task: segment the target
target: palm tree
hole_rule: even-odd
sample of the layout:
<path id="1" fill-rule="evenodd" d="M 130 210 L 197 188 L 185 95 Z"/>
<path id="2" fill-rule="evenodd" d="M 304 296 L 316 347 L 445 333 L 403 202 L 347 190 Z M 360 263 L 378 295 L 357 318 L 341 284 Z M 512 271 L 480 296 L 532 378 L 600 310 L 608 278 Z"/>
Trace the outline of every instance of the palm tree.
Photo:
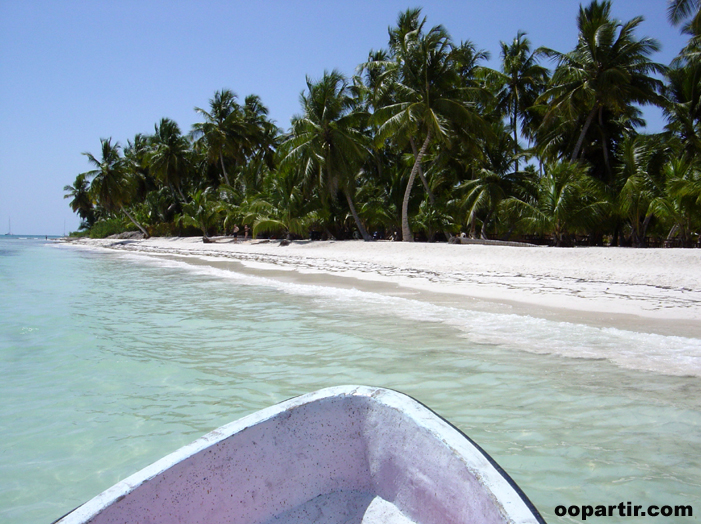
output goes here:
<path id="1" fill-rule="evenodd" d="M 408 216 L 409 201 L 414 181 L 421 167 L 421 162 L 433 140 L 446 141 L 450 136 L 451 124 L 459 124 L 468 128 L 475 128 L 482 122 L 468 102 L 467 88 L 460 82 L 453 43 L 443 26 L 436 26 L 424 34 L 425 18 L 419 21 L 420 10 L 410 10 L 400 15 L 397 29 L 390 31 L 390 46 L 393 60 L 385 64 L 379 62 L 365 63 L 364 67 L 375 68 L 384 66 L 386 82 L 392 85 L 394 95 L 391 101 L 375 112 L 374 119 L 379 123 L 377 139 L 382 140 L 399 135 L 422 139 L 422 145 L 416 152 L 414 162 L 407 182 L 402 205 L 402 235 L 404 241 L 413 241 Z"/>
<path id="2" fill-rule="evenodd" d="M 667 130 L 671 131 L 680 137 L 684 152 L 689 158 L 701 158 L 701 62 L 693 62 L 669 68 L 667 72 L 668 82 L 665 87 L 664 92 L 668 102 L 663 110 L 668 121 Z"/>
<path id="3" fill-rule="evenodd" d="M 123 159 L 120 154 L 120 146 L 118 142 L 113 145 L 110 139 L 101 139 L 101 156 L 99 160 L 89 152 L 83 153 L 95 169 L 85 173 L 86 177 L 94 177 L 91 184 L 90 191 L 94 199 L 109 213 L 121 210 L 143 234 L 145 238 L 149 237 L 147 231 L 135 220 L 126 207 L 129 203 L 133 193 L 134 185 L 133 177 L 126 170 Z"/>
<path id="4" fill-rule="evenodd" d="M 191 201 L 182 206 L 183 212 L 180 217 L 180 221 L 187 225 L 192 225 L 201 229 L 203 236 L 203 242 L 208 243 L 213 242 L 208 235 L 208 231 L 215 226 L 223 211 L 220 203 L 209 199 L 209 191 L 198 190 L 193 194 L 191 194 Z"/>
<path id="5" fill-rule="evenodd" d="M 282 168 L 273 176 L 269 176 L 264 183 L 264 191 L 243 201 L 238 210 L 238 214 L 244 223 L 253 223 L 252 231 L 254 238 L 260 233 L 284 230 L 288 239 L 294 234 L 305 235 L 313 224 L 318 221 L 319 215 L 314 202 L 303 192 L 303 173 L 295 169 L 290 164 Z"/>
<path id="6" fill-rule="evenodd" d="M 701 26 L 701 0 L 668 0 L 668 16 L 671 23 L 675 25 L 680 25 L 684 20 L 689 20 L 682 28 L 683 32 L 695 35 L 699 35 Z"/>
<path id="7" fill-rule="evenodd" d="M 575 163 L 561 162 L 546 167 L 546 174 L 539 179 L 537 199 L 525 200 L 517 198 L 510 198 L 508 205 L 518 211 L 522 221 L 530 228 L 551 235 L 556 246 L 571 246 L 571 234 L 585 230 L 597 221 L 606 211 L 606 203 L 596 196 L 599 191 L 593 179 L 587 175 L 584 167 Z"/>
<path id="8" fill-rule="evenodd" d="M 259 96 L 253 94 L 246 97 L 242 107 L 245 130 L 245 140 L 239 141 L 244 158 L 241 162 L 240 185 L 243 193 L 257 190 L 266 170 L 275 170 L 275 153 L 279 143 L 280 131 L 274 123 L 269 120 L 269 110 L 262 102 Z"/>
<path id="9" fill-rule="evenodd" d="M 325 72 L 321 80 L 314 82 L 307 77 L 307 92 L 301 94 L 300 99 L 304 114 L 293 117 L 291 133 L 282 146 L 284 163 L 294 162 L 299 164 L 308 178 L 316 179 L 322 194 L 333 198 L 339 189 L 344 193 L 351 213 L 358 229 L 365 240 L 372 240 L 359 217 L 353 201 L 355 190 L 355 177 L 359 173 L 362 163 L 369 154 L 367 141 L 357 126 L 358 113 L 352 111 L 354 101 L 348 84 L 342 74 L 335 70 L 330 73 Z"/>
<path id="10" fill-rule="evenodd" d="M 199 141 L 205 141 L 208 154 L 211 160 L 217 159 L 220 163 L 225 183 L 230 186 L 229 179 L 224 160 L 225 154 L 229 155 L 233 153 L 234 144 L 232 138 L 235 128 L 240 127 L 241 110 L 236 101 L 236 94 L 227 89 L 215 92 L 214 96 L 210 101 L 210 111 L 195 107 L 195 111 L 204 117 L 205 122 L 193 124 L 193 136 Z"/>
<path id="11" fill-rule="evenodd" d="M 683 158 L 672 158 L 664 167 L 664 173 L 666 178 L 665 193 L 657 197 L 651 202 L 650 207 L 655 214 L 671 226 L 667 238 L 669 242 L 677 235 L 680 239 L 683 246 L 687 246 L 690 242 L 693 232 L 701 226 L 701 174 L 701 169 L 697 161 L 693 161 Z"/>
<path id="12" fill-rule="evenodd" d="M 455 228 L 455 221 L 445 208 L 436 206 L 435 203 L 431 204 L 427 199 L 420 203 L 418 214 L 414 216 L 413 221 L 416 226 L 421 230 L 425 231 L 429 242 L 435 242 L 436 232 L 443 231 L 455 232 L 450 230 Z"/>
<path id="13" fill-rule="evenodd" d="M 611 174 L 610 161 L 604 119 L 614 120 L 618 117 L 631 114 L 630 108 L 632 104 L 651 104 L 662 103 L 658 94 L 662 87 L 662 83 L 650 75 L 665 73 L 665 67 L 650 60 L 650 55 L 661 48 L 656 40 L 646 37 L 637 39 L 633 33 L 643 20 L 641 16 L 624 23 L 611 19 L 611 1 L 594 1 L 587 7 L 581 6 L 577 20 L 579 30 L 578 43 L 573 51 L 565 54 L 545 48 L 544 53 L 558 61 L 550 86 L 539 100 L 549 102 L 545 122 L 559 116 L 575 121 L 584 116 L 584 121 L 571 153 L 570 161 L 579 160 L 588 133 L 595 118 L 598 120 L 602 151 L 607 172 Z"/>
<path id="14" fill-rule="evenodd" d="M 620 215 L 628 221 L 631 231 L 631 243 L 636 247 L 645 247 L 645 240 L 649 224 L 654 216 L 652 202 L 658 197 L 664 195 L 664 178 L 660 172 L 663 164 L 668 160 L 661 147 L 657 146 L 660 142 L 659 137 L 650 137 L 640 135 L 633 137 L 626 137 L 620 145 L 619 150 L 620 165 L 617 173 L 622 185 L 618 193 L 616 206 Z"/>
<path id="15" fill-rule="evenodd" d="M 79 215 L 90 228 L 95 222 L 94 207 L 90 192 L 90 184 L 85 173 L 78 174 L 73 185 L 67 185 L 62 189 L 67 192 L 63 199 L 72 198 L 70 205 L 71 209 Z"/>
<path id="16" fill-rule="evenodd" d="M 136 201 L 142 202 L 149 193 L 157 188 L 157 183 L 151 172 L 149 164 L 150 144 L 150 139 L 148 136 L 138 133 L 133 140 L 127 140 L 127 144 L 123 150 L 124 159 L 127 171 L 135 178 L 137 186 L 135 197 Z"/>
<path id="17" fill-rule="evenodd" d="M 189 158 L 190 150 L 190 145 L 187 138 L 183 136 L 177 123 L 164 117 L 155 127 L 155 133 L 151 139 L 151 151 L 149 155 L 149 161 L 151 169 L 159 180 L 166 185 L 177 190 L 183 202 L 187 201 L 182 191 L 182 184 L 188 173 L 190 166 Z"/>
<path id="18" fill-rule="evenodd" d="M 501 120 L 492 124 L 492 134 L 494 138 L 485 142 L 482 147 L 482 155 L 478 157 L 471 156 L 471 164 L 466 168 L 473 178 L 457 184 L 457 189 L 464 192 L 459 206 L 465 210 L 466 222 L 470 229 L 470 236 L 474 238 L 476 224 L 481 218 L 482 224 L 480 237 L 486 240 L 488 227 L 497 220 L 502 202 L 511 197 L 525 198 L 528 192 L 531 181 L 527 173 L 514 171 L 512 160 L 513 141 L 505 125 Z"/>
<path id="19" fill-rule="evenodd" d="M 498 92 L 496 96 L 498 106 L 508 114 L 511 130 L 513 135 L 515 171 L 519 168 L 519 151 L 518 138 L 529 125 L 533 118 L 533 114 L 530 110 L 546 86 L 549 76 L 547 68 L 537 64 L 538 58 L 544 54 L 540 49 L 532 52 L 530 47 L 531 43 L 524 32 L 519 31 L 511 44 L 501 42 L 502 73 L 495 74 Z M 519 120 L 522 124 L 519 130 Z"/>

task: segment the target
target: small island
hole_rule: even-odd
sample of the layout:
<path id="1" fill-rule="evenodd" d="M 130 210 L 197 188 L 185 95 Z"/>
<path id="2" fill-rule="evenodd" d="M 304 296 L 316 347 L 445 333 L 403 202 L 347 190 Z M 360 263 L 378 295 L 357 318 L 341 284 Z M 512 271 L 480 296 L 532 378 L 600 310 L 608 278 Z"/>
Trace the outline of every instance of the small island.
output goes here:
<path id="1" fill-rule="evenodd" d="M 200 236 L 208 243 L 213 236 L 258 237 L 442 242 L 465 238 L 561 246 L 698 247 L 701 228 L 701 156 L 698 24 L 683 17 L 688 12 L 671 2 L 670 19 L 689 34 L 688 44 L 669 66 L 653 61 L 661 45 L 653 38 L 638 34 L 641 17 L 621 21 L 613 18 L 611 1 L 594 1 L 579 8 L 577 46 L 567 51 L 536 47 L 524 31 L 501 43 L 500 70 L 485 67 L 487 55 L 475 41 L 455 42 L 444 25 L 431 25 L 418 8 L 401 12 L 388 33 L 387 46 L 360 58 L 356 74 L 349 79 L 334 69 L 308 81 L 300 97 L 301 109 L 286 131 L 272 123 L 262 99 L 252 94 L 241 100 L 229 88 L 215 92 L 207 107 L 194 109 L 203 119 L 186 134 L 173 119 L 162 118 L 151 135 L 139 134 L 123 142 L 103 137 L 99 154 L 84 153 L 93 169 L 78 175 L 73 184 L 64 187 L 72 208 L 84 221 L 78 234 L 98 238 L 134 230 L 144 236 Z M 661 107 L 668 123 L 663 133 L 645 135 L 640 106 Z"/>

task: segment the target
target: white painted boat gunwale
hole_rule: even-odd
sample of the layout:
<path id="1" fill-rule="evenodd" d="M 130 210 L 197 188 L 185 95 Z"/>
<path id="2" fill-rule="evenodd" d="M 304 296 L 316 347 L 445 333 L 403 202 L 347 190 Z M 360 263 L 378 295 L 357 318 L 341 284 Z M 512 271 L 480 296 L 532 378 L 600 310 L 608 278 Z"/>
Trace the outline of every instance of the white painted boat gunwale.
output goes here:
<path id="1" fill-rule="evenodd" d="M 432 413 L 436 417 L 449 426 L 471 444 L 476 450 L 480 452 L 489 463 L 510 486 L 516 493 L 531 512 L 539 524 L 547 524 L 535 506 L 517 484 L 505 470 L 480 446 L 470 437 L 454 424 L 437 413 L 420 401 L 404 393 L 396 392 L 411 399 Z"/>
<path id="2" fill-rule="evenodd" d="M 148 482 L 164 474 L 169 470 L 205 451 L 249 429 L 267 423 L 273 423 L 282 416 L 290 415 L 294 410 L 328 400 L 365 398 L 374 405 L 400 413 L 445 446 L 462 461 L 468 470 L 492 497 L 492 501 L 507 522 L 523 524 L 544 524 L 544 521 L 528 498 L 502 468 L 479 446 L 460 430 L 420 402 L 404 394 L 387 389 L 362 386 L 336 386 L 293 398 L 264 409 L 221 427 L 170 454 L 113 486 L 55 522 L 55 524 L 81 524 L 86 523 Z"/>

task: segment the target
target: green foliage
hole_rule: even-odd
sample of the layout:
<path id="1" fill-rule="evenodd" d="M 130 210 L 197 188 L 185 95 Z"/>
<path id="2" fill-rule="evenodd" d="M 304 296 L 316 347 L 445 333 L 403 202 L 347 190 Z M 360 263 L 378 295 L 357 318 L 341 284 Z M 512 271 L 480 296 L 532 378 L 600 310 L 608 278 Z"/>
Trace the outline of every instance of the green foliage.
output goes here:
<path id="1" fill-rule="evenodd" d="M 652 61 L 660 45 L 654 39 L 636 36 L 643 20 L 637 16 L 626 22 L 613 19 L 612 2 L 595 0 L 579 8 L 576 45 L 568 52 L 533 47 L 522 31 L 501 46 L 500 71 L 483 67 L 487 54 L 471 42 L 454 42 L 444 25 L 429 26 L 420 9 L 404 10 L 390 29 L 386 48 L 371 51 L 354 78 L 346 78 L 337 71 L 326 72 L 317 80 L 308 79 L 300 98 L 301 108 L 285 134 L 268 119 L 268 110 L 257 95 L 249 95 L 241 102 L 230 89 L 216 90 L 206 109 L 194 108 L 202 119 L 185 135 L 174 121 L 164 118 L 154 126 L 153 135 L 137 135 L 123 148 L 111 139 L 101 139 L 100 155 L 85 154 L 92 168 L 64 187 L 71 209 L 83 219 L 91 236 L 100 237 L 136 228 L 153 235 L 217 234 L 248 223 L 255 234 L 306 235 L 313 229 L 329 237 L 350 238 L 359 232 L 368 240 L 368 229 L 413 240 L 412 228 L 429 240 L 467 228 L 472 236 L 522 238 L 540 234 L 559 246 L 585 241 L 599 244 L 604 236 L 621 245 L 645 246 L 650 242 L 690 246 L 698 241 L 701 224 L 701 29 L 698 1 L 670 0 L 669 15 L 689 36 L 689 42 L 669 68 Z M 668 123 L 664 134 L 642 135 L 641 104 L 661 106 Z M 554 58 L 552 72 L 541 61 Z"/>
<path id="2" fill-rule="evenodd" d="M 242 218 L 242 222 L 253 224 L 252 231 L 254 237 L 261 233 L 283 232 L 288 235 L 293 234 L 305 236 L 314 225 L 319 223 L 322 214 L 315 208 L 318 203 L 306 197 L 302 189 L 302 173 L 291 169 L 284 169 L 275 176 L 268 179 L 264 192 L 250 197 L 242 202 L 238 212 Z"/>
<path id="3" fill-rule="evenodd" d="M 148 161 L 156 177 L 164 184 L 175 188 L 184 201 L 185 199 L 182 193 L 182 186 L 186 182 L 192 163 L 190 151 L 190 145 L 187 139 L 183 136 L 177 123 L 164 117 L 155 128 L 155 132 L 150 141 L 151 145 Z"/>
<path id="4" fill-rule="evenodd" d="M 217 225 L 223 214 L 224 210 L 220 202 L 213 200 L 210 196 L 209 191 L 202 191 L 200 190 L 190 195 L 191 200 L 182 206 L 183 210 L 177 221 L 181 222 L 185 225 L 199 228 L 202 232 L 204 238 L 207 239 L 211 230 Z"/>
<path id="5" fill-rule="evenodd" d="M 134 194 L 136 181 L 134 174 L 129 171 L 124 159 L 120 154 L 120 146 L 118 142 L 113 145 L 110 139 L 101 139 L 101 160 L 97 158 L 88 152 L 83 153 L 95 169 L 82 175 L 93 178 L 90 188 L 90 193 L 93 198 L 107 214 L 114 213 L 120 211 L 126 215 L 133 224 L 147 236 L 145 229 L 131 216 L 127 208 Z"/>
<path id="6" fill-rule="evenodd" d="M 441 232 L 448 231 L 452 233 L 457 233 L 458 229 L 455 219 L 451 216 L 443 209 L 438 209 L 435 205 L 431 205 L 428 200 L 424 200 L 420 205 L 418 214 L 414 217 L 412 225 L 415 230 L 424 232 L 429 241 L 434 241 L 437 232 Z"/>
<path id="7" fill-rule="evenodd" d="M 546 167 L 546 173 L 537 181 L 537 198 L 531 201 L 514 198 L 510 199 L 508 205 L 519 211 L 522 221 L 530 226 L 530 229 L 542 234 L 551 235 L 556 246 L 572 245 L 572 234 L 585 232 L 598 222 L 608 209 L 600 184 L 590 177 L 581 165 L 567 162 L 560 162 Z"/>
<path id="8" fill-rule="evenodd" d="M 570 53 L 563 53 L 548 49 L 543 51 L 558 62 L 547 90 L 539 99 L 545 106 L 544 124 L 540 130 L 542 151 L 554 155 L 553 148 L 559 152 L 570 151 L 570 161 L 578 161 L 585 151 L 600 151 L 604 169 L 597 177 L 608 181 L 612 176 L 610 142 L 623 132 L 626 126 L 616 125 L 626 120 L 630 129 L 635 127 L 639 111 L 633 104 L 658 104 L 663 101 L 659 95 L 663 83 L 654 76 L 665 73 L 666 67 L 651 61 L 649 57 L 660 49 L 658 41 L 647 37 L 637 39 L 633 33 L 643 20 L 641 16 L 624 23 L 611 18 L 611 2 L 594 0 L 589 6 L 581 6 L 577 21 L 579 32 L 577 45 Z"/>
<path id="9" fill-rule="evenodd" d="M 90 226 L 95 222 L 95 212 L 93 203 L 90 192 L 90 185 L 85 172 L 77 176 L 73 185 L 65 185 L 64 189 L 67 193 L 64 197 L 65 199 L 72 198 L 70 205 L 71 209 L 75 212 Z"/>
<path id="10" fill-rule="evenodd" d="M 314 82 L 307 77 L 307 91 L 300 96 L 304 113 L 293 118 L 291 132 L 281 147 L 282 163 L 287 166 L 292 165 L 303 174 L 303 185 L 314 185 L 325 203 L 328 198 L 335 199 L 339 190 L 345 194 L 349 207 L 358 228 L 366 240 L 370 238 L 358 216 L 353 201 L 356 178 L 362 164 L 369 155 L 370 140 L 361 132 L 361 123 L 365 116 L 361 111 L 354 111 L 355 102 L 348 84 L 343 75 L 334 70 L 330 73 L 325 72 L 321 80 Z"/>
<path id="11" fill-rule="evenodd" d="M 182 227 L 173 222 L 161 222 L 147 227 L 150 236 L 157 237 L 193 236 L 199 233 L 197 230 L 192 231 L 187 228 Z"/>
<path id="12" fill-rule="evenodd" d="M 105 238 L 111 235 L 117 234 L 129 231 L 137 231 L 138 229 L 130 222 L 122 218 L 117 218 L 115 217 L 101 220 L 97 222 L 90 228 L 89 233 L 90 238 L 97 238 L 95 239 Z"/>

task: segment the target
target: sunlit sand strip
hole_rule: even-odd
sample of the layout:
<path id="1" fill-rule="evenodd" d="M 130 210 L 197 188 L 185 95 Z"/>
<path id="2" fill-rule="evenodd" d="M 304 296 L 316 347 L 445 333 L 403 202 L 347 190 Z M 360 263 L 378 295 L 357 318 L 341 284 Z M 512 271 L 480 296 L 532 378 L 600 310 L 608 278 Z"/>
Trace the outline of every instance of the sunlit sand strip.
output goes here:
<path id="1" fill-rule="evenodd" d="M 241 241 L 235 243 L 228 239 L 205 245 L 199 238 L 153 238 L 148 240 L 80 240 L 75 244 L 154 254 L 185 255 L 238 261 L 252 270 L 293 270 L 301 275 L 309 275 L 351 278 L 366 288 L 382 292 L 381 285 L 450 297 L 454 300 L 475 299 L 513 304 L 515 312 L 538 315 L 549 309 L 567 311 L 569 320 L 618 325 L 612 317 L 628 317 L 642 326 L 667 325 L 664 333 L 701 337 L 701 329 L 697 325 L 701 317 L 701 250 L 664 249 L 511 247 L 499 246 L 347 241 L 323 242 L 294 242 L 288 246 L 280 246 L 279 242 Z"/>

